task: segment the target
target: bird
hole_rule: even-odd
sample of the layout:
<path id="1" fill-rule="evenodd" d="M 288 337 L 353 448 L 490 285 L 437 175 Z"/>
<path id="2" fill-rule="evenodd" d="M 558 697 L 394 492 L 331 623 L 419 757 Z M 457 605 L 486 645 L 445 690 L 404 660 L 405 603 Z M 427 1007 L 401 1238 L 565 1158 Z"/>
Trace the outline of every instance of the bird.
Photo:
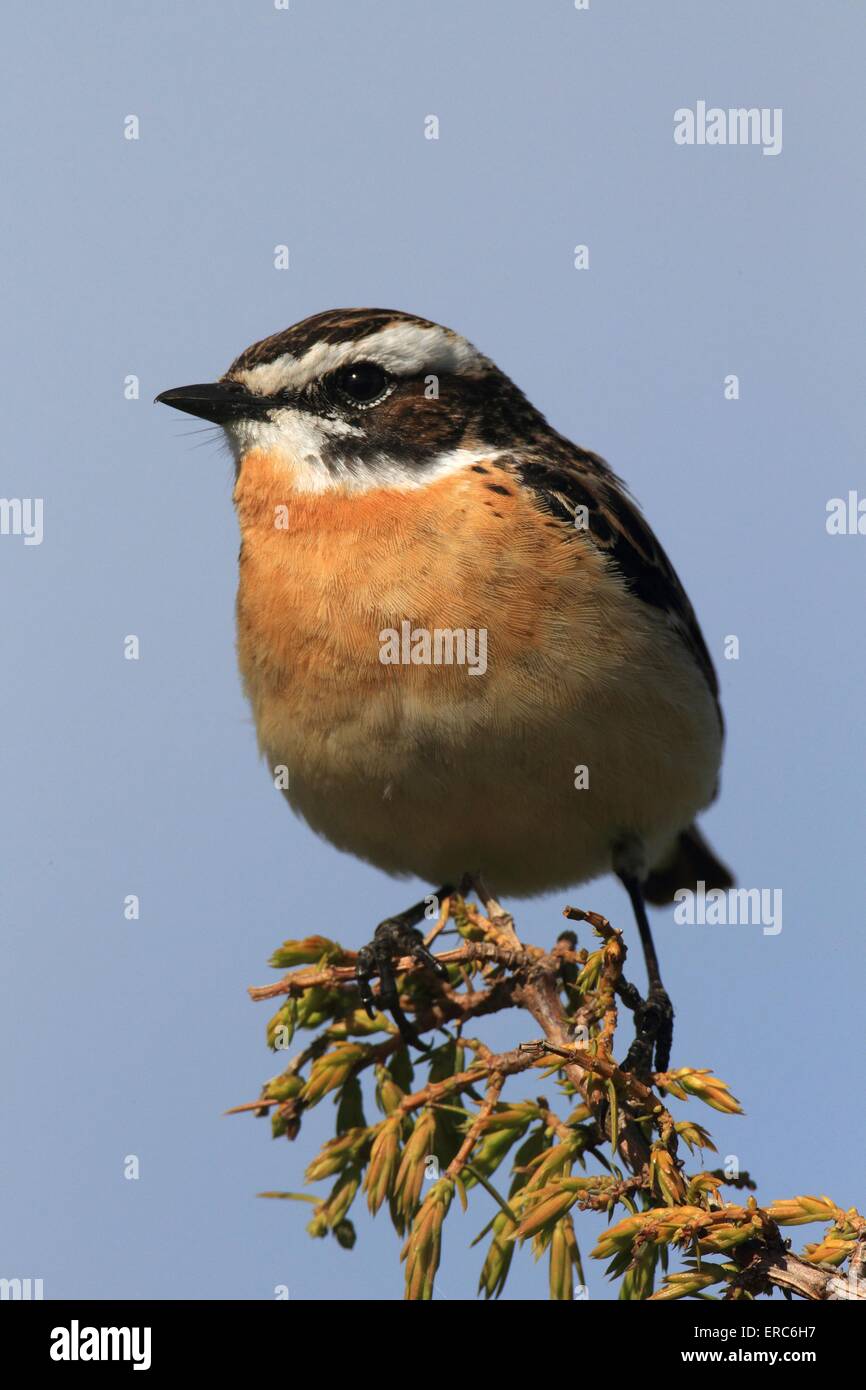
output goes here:
<path id="1" fill-rule="evenodd" d="M 648 987 L 636 1013 L 636 1037 L 625 1064 L 630 1070 L 667 1069 L 673 1033 L 673 1007 L 664 986 L 646 909 L 699 882 L 723 890 L 734 881 L 695 823 L 718 794 L 724 735 L 717 674 L 692 606 L 670 561 L 623 482 L 601 457 L 560 434 L 509 377 L 459 333 L 410 312 L 352 307 L 318 313 L 247 347 L 218 381 L 164 390 L 156 401 L 223 427 L 235 462 L 234 499 L 241 537 L 236 615 L 238 664 L 265 760 L 287 771 L 285 797 L 310 828 L 337 848 L 397 878 L 413 876 L 448 893 L 456 884 L 487 884 L 498 896 L 533 897 L 615 873 L 629 894 L 645 957 Z M 373 1014 L 372 976 L 407 1042 L 427 1047 L 399 1006 L 393 963 L 406 953 L 441 976 L 446 973 L 418 930 L 424 902 L 385 919 L 357 955 L 361 999 Z"/>

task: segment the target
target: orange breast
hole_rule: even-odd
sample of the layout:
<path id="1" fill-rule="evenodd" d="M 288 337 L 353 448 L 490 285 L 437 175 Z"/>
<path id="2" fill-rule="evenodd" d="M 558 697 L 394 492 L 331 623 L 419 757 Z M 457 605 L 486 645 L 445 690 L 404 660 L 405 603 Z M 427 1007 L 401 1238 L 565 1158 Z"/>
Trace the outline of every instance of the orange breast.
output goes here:
<path id="1" fill-rule="evenodd" d="M 512 688 L 521 671 L 546 669 L 553 683 L 562 643 L 571 641 L 580 606 L 585 640 L 591 641 L 599 620 L 594 606 L 580 605 L 588 571 L 601 565 L 591 548 L 562 537 L 562 527 L 544 516 L 510 473 L 485 464 L 464 467 L 419 489 L 310 493 L 292 492 L 287 478 L 264 453 L 247 455 L 234 493 L 243 537 L 237 614 L 240 667 L 263 734 L 272 701 L 287 702 L 304 721 L 350 719 L 359 702 L 391 690 L 395 699 L 450 704 L 488 700 L 505 677 Z M 381 632 L 399 629 L 404 619 L 420 629 L 486 630 L 488 676 L 472 678 L 464 666 L 383 665 Z"/>

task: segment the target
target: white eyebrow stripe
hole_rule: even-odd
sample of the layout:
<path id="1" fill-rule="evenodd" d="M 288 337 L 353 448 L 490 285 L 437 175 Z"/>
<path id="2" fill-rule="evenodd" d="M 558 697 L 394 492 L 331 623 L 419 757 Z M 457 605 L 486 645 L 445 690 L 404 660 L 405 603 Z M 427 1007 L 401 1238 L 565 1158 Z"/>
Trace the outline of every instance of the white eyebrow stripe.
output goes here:
<path id="1" fill-rule="evenodd" d="M 436 325 L 396 324 L 358 339 L 341 343 L 317 343 L 298 359 L 286 353 L 273 361 L 232 373 L 232 377 L 257 394 L 270 395 L 284 389 L 300 390 L 313 381 L 333 371 L 357 361 L 373 361 L 396 376 L 411 375 L 425 369 L 431 373 L 444 372 L 472 376 L 482 375 L 491 368 L 490 362 L 462 337 Z"/>

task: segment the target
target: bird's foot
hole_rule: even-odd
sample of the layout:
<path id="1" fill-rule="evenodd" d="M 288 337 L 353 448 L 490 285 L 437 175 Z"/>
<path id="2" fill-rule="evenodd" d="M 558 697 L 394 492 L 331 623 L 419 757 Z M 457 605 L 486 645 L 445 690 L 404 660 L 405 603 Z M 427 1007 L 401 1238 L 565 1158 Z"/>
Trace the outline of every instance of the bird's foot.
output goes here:
<path id="1" fill-rule="evenodd" d="M 357 953 L 356 974 L 360 996 L 369 1017 L 374 1018 L 378 1009 L 390 1012 L 405 1042 L 423 1051 L 430 1051 L 406 1016 L 400 1005 L 394 967 L 396 960 L 408 956 L 430 969 L 441 979 L 448 979 L 448 970 L 427 948 L 422 934 L 412 923 L 413 912 L 384 920 L 376 929 L 372 941 Z M 374 995 L 371 986 L 371 977 L 379 975 L 380 985 L 378 995 Z"/>
<path id="2" fill-rule="evenodd" d="M 634 1009 L 635 1027 L 635 1037 L 623 1064 L 622 1070 L 632 1073 L 642 1080 L 647 1081 L 651 1079 L 653 1070 L 662 1072 L 667 1070 L 672 1046 L 674 1013 L 670 998 L 661 986 L 654 986 L 650 990 L 645 1001 L 641 1000 Z M 653 1069 L 653 1056 L 656 1064 Z"/>

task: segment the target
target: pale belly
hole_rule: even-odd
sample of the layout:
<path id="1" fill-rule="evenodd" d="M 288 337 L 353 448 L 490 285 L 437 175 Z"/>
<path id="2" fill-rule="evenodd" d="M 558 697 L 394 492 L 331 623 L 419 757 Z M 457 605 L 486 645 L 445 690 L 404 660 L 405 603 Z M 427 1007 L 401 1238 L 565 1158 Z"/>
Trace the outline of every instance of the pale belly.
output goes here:
<path id="1" fill-rule="evenodd" d="M 599 684 L 505 679 L 490 671 L 491 690 L 464 704 L 450 670 L 436 672 L 455 692 L 452 698 L 430 699 L 429 682 L 414 690 L 405 670 L 383 672 L 383 688 L 376 693 L 366 681 L 352 698 L 353 670 L 347 670 L 329 699 L 289 684 L 280 694 L 255 702 L 260 742 L 269 766 L 288 769 L 287 800 L 312 828 L 336 846 L 394 875 L 415 875 L 434 887 L 477 871 L 502 895 L 529 895 L 582 882 L 610 870 L 613 847 L 626 836 L 637 836 L 645 847 L 648 868 L 661 861 L 677 836 L 714 797 L 722 742 L 714 705 L 701 677 L 672 635 L 658 637 L 670 642 L 669 661 L 643 666 L 632 658 L 617 675 L 607 670 Z"/>

